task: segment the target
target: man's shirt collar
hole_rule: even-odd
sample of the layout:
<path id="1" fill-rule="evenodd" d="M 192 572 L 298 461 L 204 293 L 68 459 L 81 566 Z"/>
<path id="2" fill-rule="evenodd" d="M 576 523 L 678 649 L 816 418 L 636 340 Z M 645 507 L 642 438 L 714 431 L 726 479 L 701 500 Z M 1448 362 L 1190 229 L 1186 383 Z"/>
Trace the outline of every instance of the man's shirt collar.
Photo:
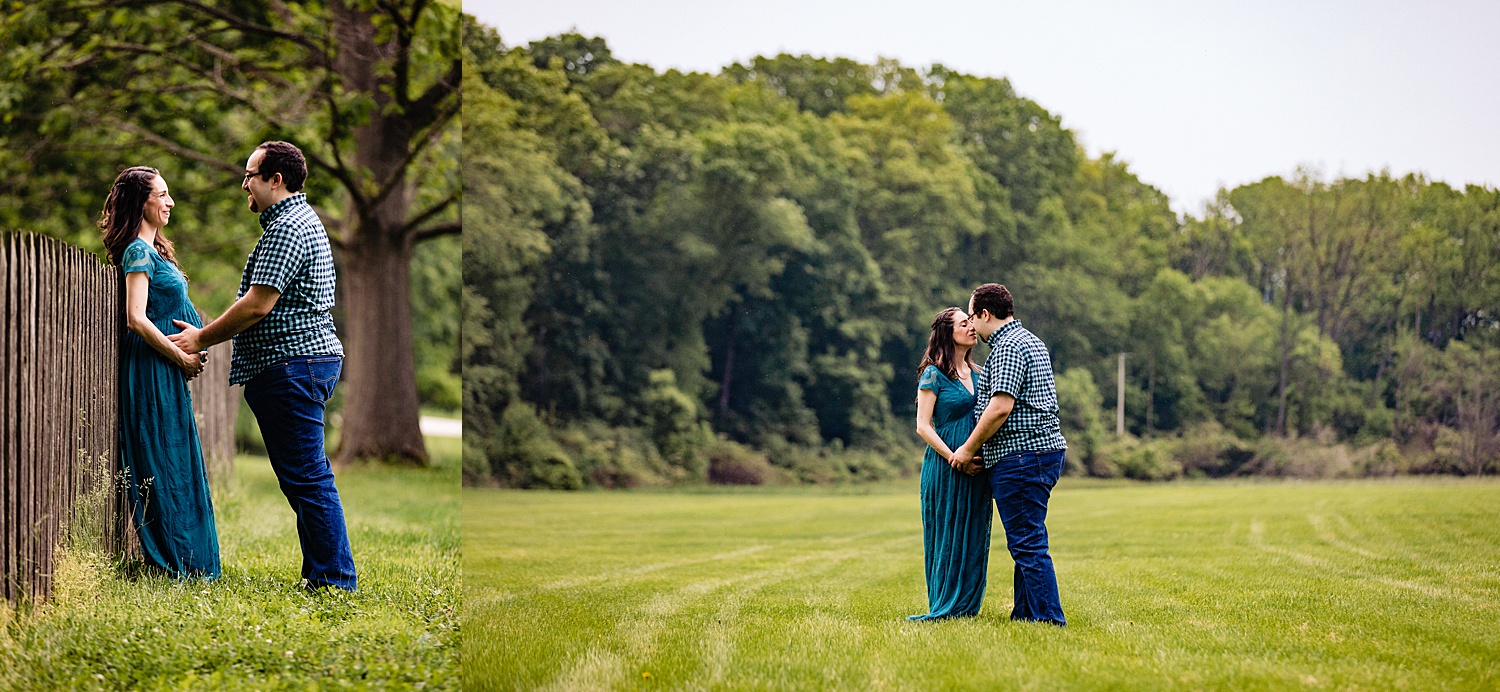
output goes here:
<path id="1" fill-rule="evenodd" d="M 987 344 L 993 344 L 996 339 L 1012 330 L 1021 326 L 1021 321 L 1018 319 L 1013 319 L 1012 321 L 998 328 L 991 334 L 989 338 L 985 340 Z"/>
<path id="2" fill-rule="evenodd" d="M 264 230 L 281 215 L 291 208 L 299 204 L 305 204 L 306 197 L 305 193 L 297 192 L 271 206 L 259 214 L 259 222 Z"/>

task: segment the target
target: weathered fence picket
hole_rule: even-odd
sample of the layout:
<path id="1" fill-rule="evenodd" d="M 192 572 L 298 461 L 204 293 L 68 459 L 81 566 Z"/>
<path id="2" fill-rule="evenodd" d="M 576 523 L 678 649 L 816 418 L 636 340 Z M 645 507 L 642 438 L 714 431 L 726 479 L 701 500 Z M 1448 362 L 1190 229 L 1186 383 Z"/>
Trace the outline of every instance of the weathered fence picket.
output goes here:
<path id="1" fill-rule="evenodd" d="M 73 537 L 86 537 L 112 553 L 124 552 L 133 541 L 125 493 L 119 483 L 118 430 L 118 356 L 123 327 L 123 282 L 118 268 L 101 264 L 94 255 L 57 240 L 34 235 L 0 234 L 0 503 L 0 589 L 7 600 L 43 601 L 51 594 L 54 551 L 69 531 Z M 211 349 L 208 367 L 189 385 L 211 479 L 226 480 L 232 467 L 237 391 L 227 384 L 230 349 L 227 343 Z"/>

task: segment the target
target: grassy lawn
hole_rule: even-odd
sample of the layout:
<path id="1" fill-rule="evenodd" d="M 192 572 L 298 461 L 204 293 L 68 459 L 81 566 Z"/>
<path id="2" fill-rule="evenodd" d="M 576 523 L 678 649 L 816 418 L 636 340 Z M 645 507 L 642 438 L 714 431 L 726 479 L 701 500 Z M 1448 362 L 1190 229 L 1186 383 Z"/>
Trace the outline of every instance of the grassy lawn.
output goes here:
<path id="1" fill-rule="evenodd" d="M 1069 628 L 1008 621 L 1011 564 L 996 520 L 986 605 L 977 619 L 908 623 L 903 616 L 926 612 L 919 508 L 914 483 L 854 492 L 799 489 L 743 492 L 583 492 L 464 491 L 464 689 L 881 689 L 1001 688 L 1006 689 L 1497 689 L 1500 674 L 1500 482 L 1482 481 L 1125 484 L 1064 480 L 1052 502 L 1049 526 Z"/>
<path id="2" fill-rule="evenodd" d="M 459 685 L 459 440 L 428 438 L 436 466 L 426 470 L 367 466 L 336 471 L 359 576 L 359 592 L 307 595 L 299 589 L 301 556 L 293 517 L 266 458 L 239 457 L 228 490 L 214 494 L 224 576 L 214 583 L 179 582 L 156 576 L 144 576 L 101 555 L 81 550 L 67 551 L 58 570 L 55 600 L 33 612 L 14 613 L 0 605 L 0 689 L 234 689 L 397 688 L 456 689 Z"/>

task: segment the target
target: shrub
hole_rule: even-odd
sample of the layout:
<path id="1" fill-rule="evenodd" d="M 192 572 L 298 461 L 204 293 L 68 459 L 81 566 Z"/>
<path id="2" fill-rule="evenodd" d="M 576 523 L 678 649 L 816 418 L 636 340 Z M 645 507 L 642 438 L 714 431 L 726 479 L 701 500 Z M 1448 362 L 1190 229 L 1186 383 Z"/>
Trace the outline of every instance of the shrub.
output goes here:
<path id="1" fill-rule="evenodd" d="M 1280 438 L 1265 436 L 1255 446 L 1257 456 L 1240 468 L 1236 475 L 1256 475 L 1310 479 L 1348 477 L 1356 475 L 1354 457 L 1346 445 L 1321 443 L 1315 440 L 1303 438 Z"/>
<path id="2" fill-rule="evenodd" d="M 767 436 L 760 441 L 772 466 L 782 470 L 794 481 L 805 483 L 831 483 L 887 480 L 912 475 L 920 471 L 924 447 L 844 447 L 839 439 L 820 447 L 794 444 L 778 436 Z"/>
<path id="3" fill-rule="evenodd" d="M 829 454 L 829 459 L 845 473 L 843 480 L 862 482 L 896 479 L 902 475 L 895 459 L 879 450 L 860 448 L 848 448 Z"/>
<path id="4" fill-rule="evenodd" d="M 795 480 L 802 483 L 830 483 L 841 480 L 841 475 L 835 465 L 828 460 L 823 448 L 795 444 L 779 436 L 767 436 L 762 439 L 762 446 L 770 463 L 777 468 L 782 469 Z"/>
<path id="5" fill-rule="evenodd" d="M 1089 476 L 1101 478 L 1116 478 L 1121 477 L 1122 473 L 1120 468 L 1111 458 L 1107 451 L 1108 445 L 1102 442 L 1084 466 Z"/>
<path id="6" fill-rule="evenodd" d="M 419 399 L 423 405 L 446 410 L 458 410 L 462 405 L 462 379 L 460 375 L 451 372 L 448 367 L 440 363 L 428 363 L 421 366 L 415 373 Z"/>
<path id="7" fill-rule="evenodd" d="M 1358 451 L 1355 456 L 1355 469 L 1359 476 L 1374 477 L 1387 477 L 1408 473 L 1411 468 L 1411 459 L 1403 454 L 1395 444 L 1389 440 L 1381 440 Z"/>
<path id="8" fill-rule="evenodd" d="M 558 440 L 565 450 L 574 460 L 581 475 L 593 485 L 608 488 L 621 488 L 665 485 L 683 474 L 663 459 L 643 428 L 612 427 L 596 420 L 559 431 Z"/>
<path id="9" fill-rule="evenodd" d="M 721 437 L 719 437 L 704 450 L 709 463 L 708 470 L 708 480 L 712 483 L 728 485 L 761 485 L 775 481 L 778 472 L 770 463 L 766 455 L 751 448 Z"/>
<path id="10" fill-rule="evenodd" d="M 1480 475 L 1500 469 L 1500 454 L 1495 451 L 1497 444 L 1493 441 L 1494 433 L 1474 429 L 1460 430 L 1444 426 L 1439 430 L 1433 445 L 1433 465 L 1437 473 L 1450 473 L 1462 475 Z"/>
<path id="11" fill-rule="evenodd" d="M 1187 430 L 1173 443 L 1173 456 L 1188 476 L 1226 477 L 1233 474 L 1256 455 L 1254 448 L 1226 430 L 1215 421 L 1208 421 L 1197 425 Z"/>
<path id="12" fill-rule="evenodd" d="M 1384 440 L 1391 438 L 1394 428 L 1394 410 L 1382 404 L 1366 412 L 1362 426 L 1354 439 L 1367 441 Z"/>
<path id="13" fill-rule="evenodd" d="M 1138 480 L 1169 480 L 1181 477 L 1184 467 L 1172 456 L 1172 441 L 1167 439 L 1142 440 L 1133 436 L 1127 436 L 1104 444 L 1099 451 L 1101 458 L 1098 463 L 1109 464 L 1116 475 Z"/>
<path id="14" fill-rule="evenodd" d="M 538 488 L 575 490 L 582 487 L 581 479 L 569 459 L 554 447 L 549 445 L 543 452 L 530 460 L 521 482 L 522 488 Z"/>
<path id="15" fill-rule="evenodd" d="M 673 465 L 684 470 L 689 480 L 705 480 L 708 468 L 708 460 L 702 452 L 714 439 L 711 429 L 701 418 L 697 402 L 677 387 L 675 375 L 670 369 L 654 370 L 649 376 L 649 385 L 643 396 L 642 417 L 653 442 L 663 458 Z"/>
<path id="16" fill-rule="evenodd" d="M 549 429 L 530 404 L 517 401 L 507 407 L 501 417 L 499 429 L 486 450 L 491 474 L 501 485 L 509 487 L 535 488 L 576 489 L 582 487 L 582 479 L 573 463 L 550 433 Z"/>
<path id="17" fill-rule="evenodd" d="M 1170 440 L 1153 439 L 1142 441 L 1134 448 L 1121 456 L 1118 463 L 1124 476 L 1131 479 L 1155 481 L 1176 479 L 1182 475 L 1183 467 L 1172 455 L 1172 445 Z"/>
<path id="18" fill-rule="evenodd" d="M 493 485 L 496 481 L 489 464 L 485 441 L 470 427 L 466 426 L 463 433 L 462 444 L 462 476 L 464 485 Z"/>
<path id="19" fill-rule="evenodd" d="M 1072 368 L 1056 378 L 1056 384 L 1059 407 L 1059 416 L 1063 433 L 1069 444 L 1065 473 L 1069 475 L 1080 475 L 1085 472 L 1095 476 L 1107 471 L 1109 478 L 1119 472 L 1102 459 L 1096 459 L 1098 451 L 1108 438 L 1101 409 L 1103 400 L 1090 372 L 1084 368 Z"/>

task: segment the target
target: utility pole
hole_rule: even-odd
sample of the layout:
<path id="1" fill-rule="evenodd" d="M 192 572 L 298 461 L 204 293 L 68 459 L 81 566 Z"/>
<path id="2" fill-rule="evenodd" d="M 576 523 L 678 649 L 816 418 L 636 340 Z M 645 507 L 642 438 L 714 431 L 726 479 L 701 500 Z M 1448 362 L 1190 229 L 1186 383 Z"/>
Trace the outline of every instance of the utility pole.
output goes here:
<path id="1" fill-rule="evenodd" d="M 1125 353 L 1120 353 L 1118 360 L 1117 406 L 1117 436 L 1122 438 L 1125 434 L 1124 420 L 1125 374 Z"/>

